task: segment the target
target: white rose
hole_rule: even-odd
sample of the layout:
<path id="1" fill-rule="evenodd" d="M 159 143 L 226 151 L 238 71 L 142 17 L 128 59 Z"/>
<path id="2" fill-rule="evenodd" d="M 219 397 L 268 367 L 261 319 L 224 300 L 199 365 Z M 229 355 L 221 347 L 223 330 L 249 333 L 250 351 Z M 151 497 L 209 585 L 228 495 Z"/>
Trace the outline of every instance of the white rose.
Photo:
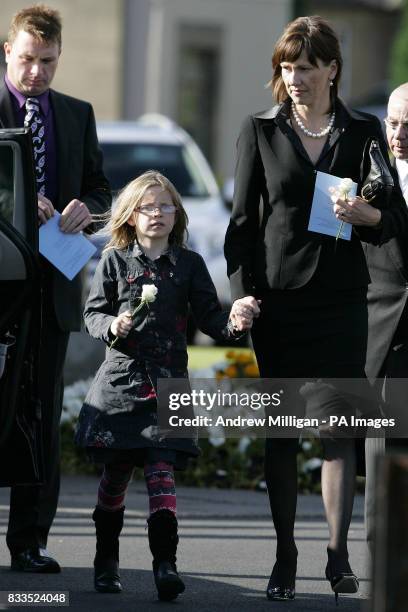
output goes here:
<path id="1" fill-rule="evenodd" d="M 353 186 L 353 181 L 349 178 L 343 178 L 339 185 L 338 190 L 340 194 L 343 198 L 347 198 L 348 195 Z"/>
<path id="2" fill-rule="evenodd" d="M 155 301 L 158 290 L 158 289 L 155 285 L 151 284 L 152 285 L 146 285 L 146 284 L 142 286 L 142 288 L 141 301 L 146 303 L 147 302 L 153 302 Z"/>

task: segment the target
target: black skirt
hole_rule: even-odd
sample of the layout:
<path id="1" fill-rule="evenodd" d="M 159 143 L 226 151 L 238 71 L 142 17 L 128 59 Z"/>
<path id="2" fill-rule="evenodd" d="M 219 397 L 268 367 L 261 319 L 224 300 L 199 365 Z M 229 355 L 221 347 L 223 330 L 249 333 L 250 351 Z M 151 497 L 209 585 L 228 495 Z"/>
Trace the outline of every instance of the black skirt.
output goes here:
<path id="1" fill-rule="evenodd" d="M 253 322 L 252 339 L 262 378 L 301 378 L 305 377 L 336 378 L 365 378 L 365 367 L 368 327 L 368 315 L 366 295 L 367 287 L 339 291 L 316 284 L 294 290 L 272 290 L 256 297 L 262 300 L 260 317 Z"/>
<path id="2" fill-rule="evenodd" d="M 367 287 L 337 291 L 331 288 L 322 287 L 315 281 L 307 286 L 296 290 L 270 291 L 257 297 L 262 300 L 260 317 L 255 320 L 251 334 L 261 377 L 266 378 L 305 378 L 310 379 L 355 378 L 360 379 L 365 383 L 365 366 L 368 328 Z M 364 438 L 356 438 L 357 473 L 364 475 L 365 471 L 364 452 Z M 299 399 L 299 394 L 295 390 L 293 395 L 288 395 L 293 401 L 290 412 L 300 417 L 304 416 L 305 406 Z M 334 407 L 330 398 L 326 405 L 320 406 L 322 415 L 329 405 L 331 410 L 343 411 L 344 403 Z M 367 398 L 372 394 L 367 380 L 366 385 Z M 369 409 L 374 408 L 368 400 Z"/>

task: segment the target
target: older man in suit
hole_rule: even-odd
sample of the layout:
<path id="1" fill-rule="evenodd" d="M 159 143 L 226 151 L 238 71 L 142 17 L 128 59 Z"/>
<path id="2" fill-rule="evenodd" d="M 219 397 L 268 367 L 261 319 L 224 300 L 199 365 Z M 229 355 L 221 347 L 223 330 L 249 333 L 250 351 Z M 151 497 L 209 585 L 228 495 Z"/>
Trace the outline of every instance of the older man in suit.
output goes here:
<path id="1" fill-rule="evenodd" d="M 379 247 L 366 246 L 366 253 L 371 279 L 368 292 L 369 324 L 366 371 L 368 377 L 373 381 L 385 400 L 384 411 L 391 405 L 393 414 L 397 414 L 399 423 L 406 429 L 406 401 L 407 386 L 401 387 L 401 380 L 408 377 L 408 236 L 400 236 Z M 394 177 L 399 183 L 405 200 L 408 205 L 408 83 L 404 83 L 392 92 L 388 103 L 387 116 L 385 120 L 388 145 L 393 156 Z M 371 548 L 374 536 L 375 519 L 374 496 L 375 481 L 374 464 L 375 456 L 387 450 L 407 449 L 408 438 L 367 438 L 366 445 L 367 478 L 366 483 L 366 518 L 367 540 Z"/>
<path id="2" fill-rule="evenodd" d="M 25 126 L 31 130 L 38 192 L 38 224 L 45 224 L 58 210 L 61 214 L 59 224 L 62 232 L 75 233 L 91 228 L 92 214 L 106 212 L 111 202 L 110 188 L 102 169 L 102 154 L 98 144 L 93 109 L 89 103 L 67 96 L 49 88 L 56 71 L 61 51 L 61 20 L 58 12 L 42 4 L 20 10 L 13 18 L 4 48 L 7 70 L 4 83 L 0 90 L 0 123 L 3 128 Z M 41 403 L 44 458 L 44 484 L 40 486 L 16 486 L 11 488 L 10 509 L 7 542 L 11 555 L 11 568 L 16 571 L 46 573 L 60 572 L 59 563 L 46 552 L 47 538 L 56 511 L 59 491 L 59 423 L 62 404 L 63 380 L 63 368 L 70 331 L 79 330 L 81 322 L 81 277 L 69 281 L 43 258 L 42 263 L 43 292 L 39 390 Z"/>

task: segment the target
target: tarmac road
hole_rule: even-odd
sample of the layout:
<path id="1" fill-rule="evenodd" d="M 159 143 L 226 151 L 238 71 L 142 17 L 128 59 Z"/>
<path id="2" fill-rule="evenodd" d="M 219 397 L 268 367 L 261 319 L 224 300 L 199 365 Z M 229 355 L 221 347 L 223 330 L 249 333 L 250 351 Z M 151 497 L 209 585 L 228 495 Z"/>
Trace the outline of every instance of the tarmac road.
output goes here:
<path id="1" fill-rule="evenodd" d="M 93 575 L 92 566 L 95 544 L 91 510 L 95 502 L 97 479 L 93 477 L 64 477 L 62 484 L 60 506 L 49 541 L 49 551 L 62 564 L 63 572 L 57 575 L 28 575 L 9 571 L 9 556 L 5 541 L 7 518 L 8 489 L 0 489 L 0 590 L 70 591 L 70 609 L 81 612 L 156 612 L 167 609 L 182 612 L 264 612 L 301 612 L 336 611 L 334 597 L 324 576 L 327 531 L 320 498 L 316 496 L 300 496 L 296 532 L 299 554 L 296 601 L 288 603 L 267 602 L 264 593 L 273 562 L 276 541 L 268 514 L 267 495 L 260 492 L 178 488 L 180 537 L 178 566 L 186 585 L 186 591 L 173 603 L 158 602 L 151 572 L 151 556 L 148 548 L 145 516 L 147 504 L 144 482 L 133 483 L 127 499 L 125 526 L 121 539 L 121 571 L 124 592 L 115 595 L 95 593 L 92 586 Z M 360 579 L 360 593 L 340 597 L 338 612 L 368 612 L 369 575 L 362 512 L 362 498 L 357 496 L 349 543 L 349 550 L 352 567 Z"/>

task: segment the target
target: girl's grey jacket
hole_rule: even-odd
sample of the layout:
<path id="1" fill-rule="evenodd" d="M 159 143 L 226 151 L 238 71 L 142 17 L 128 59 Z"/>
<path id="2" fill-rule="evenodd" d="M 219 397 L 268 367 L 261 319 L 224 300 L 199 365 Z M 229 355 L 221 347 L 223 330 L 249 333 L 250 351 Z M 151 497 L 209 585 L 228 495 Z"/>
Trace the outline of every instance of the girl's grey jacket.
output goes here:
<path id="1" fill-rule="evenodd" d="M 154 284 L 158 290 L 155 301 L 143 307 L 136 315 L 133 328 L 126 339 L 119 339 L 111 350 L 107 347 L 104 361 L 97 372 L 80 413 L 76 434 L 76 444 L 87 448 L 90 455 L 105 463 L 108 454 L 100 451 L 158 448 L 195 455 L 199 452 L 194 438 L 165 438 L 158 430 L 156 398 L 158 379 L 169 378 L 187 379 L 187 353 L 186 330 L 189 306 L 200 330 L 214 338 L 223 339 L 236 337 L 228 318 L 228 314 L 221 309 L 214 286 L 202 257 L 194 252 L 174 245 L 153 262 L 144 254 L 136 241 L 125 250 L 111 249 L 104 253 L 96 270 L 89 297 L 86 303 L 84 317 L 87 331 L 92 336 L 109 344 L 115 339 L 110 330 L 111 322 L 122 312 L 135 309 L 140 302 L 143 284 Z"/>

